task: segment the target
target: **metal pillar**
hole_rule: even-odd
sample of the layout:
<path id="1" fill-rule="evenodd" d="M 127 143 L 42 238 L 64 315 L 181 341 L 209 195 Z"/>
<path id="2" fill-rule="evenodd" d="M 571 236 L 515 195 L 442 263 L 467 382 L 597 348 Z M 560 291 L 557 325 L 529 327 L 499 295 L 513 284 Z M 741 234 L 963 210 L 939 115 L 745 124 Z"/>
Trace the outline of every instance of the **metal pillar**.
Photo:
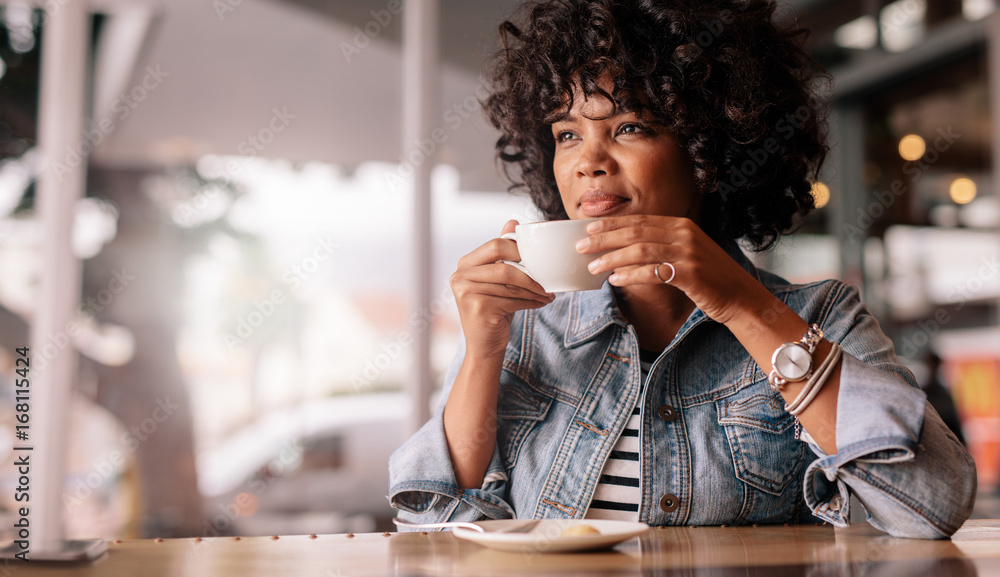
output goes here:
<path id="1" fill-rule="evenodd" d="M 40 278 L 38 307 L 32 320 L 29 375 L 30 405 L 28 437 L 15 443 L 15 457 L 29 460 L 30 501 L 23 502 L 28 511 L 30 533 L 22 547 L 17 541 L 3 552 L 6 557 L 25 552 L 28 560 L 79 560 L 98 556 L 107 548 L 102 541 L 69 542 L 65 540 L 62 498 L 68 439 L 69 405 L 77 375 L 77 357 L 66 328 L 75 318 L 80 293 L 81 267 L 71 248 L 74 207 L 85 191 L 87 151 L 83 146 L 83 124 L 90 38 L 90 13 L 85 0 L 71 0 L 54 6 L 44 15 L 39 112 L 39 146 L 43 159 L 43 167 L 36 182 L 36 209 L 43 231 L 40 249 Z"/>
<path id="2" fill-rule="evenodd" d="M 835 188 L 836 200 L 832 207 L 834 211 L 831 221 L 834 235 L 838 238 L 841 249 L 841 279 L 859 286 L 865 291 L 863 267 L 864 238 L 858 238 L 857 233 L 850 235 L 851 227 L 860 227 L 858 209 L 866 205 L 870 195 L 862 179 L 864 150 L 863 113 L 859 105 L 853 102 L 841 102 L 836 105 L 830 120 L 836 148 L 832 155 L 837 175 Z"/>
<path id="3" fill-rule="evenodd" d="M 438 110 L 437 99 L 439 78 L 438 69 L 438 36 L 439 0 L 406 0 L 403 15 L 403 156 L 414 167 L 411 198 L 412 220 L 412 248 L 411 312 L 430 322 L 432 255 L 431 174 L 434 152 L 425 153 L 418 144 L 422 141 L 430 141 L 434 113 Z M 416 332 L 413 341 L 413 364 L 408 388 L 410 407 L 407 430 L 414 433 L 430 416 L 429 404 L 432 387 L 430 362 L 431 328 L 428 324 L 426 329 Z"/>

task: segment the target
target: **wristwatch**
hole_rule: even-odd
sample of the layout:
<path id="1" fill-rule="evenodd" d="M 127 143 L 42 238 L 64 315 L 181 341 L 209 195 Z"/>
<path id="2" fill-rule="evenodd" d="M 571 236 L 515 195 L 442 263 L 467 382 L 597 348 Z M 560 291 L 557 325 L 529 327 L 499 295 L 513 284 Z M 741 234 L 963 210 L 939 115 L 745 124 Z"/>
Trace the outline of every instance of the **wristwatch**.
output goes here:
<path id="1" fill-rule="evenodd" d="M 798 342 L 787 342 L 779 346 L 774 352 L 771 359 L 772 370 L 768 377 L 769 385 L 775 392 L 779 392 L 786 383 L 806 380 L 811 376 L 813 367 L 812 355 L 818 343 L 823 337 L 823 332 L 818 325 L 814 323 Z"/>

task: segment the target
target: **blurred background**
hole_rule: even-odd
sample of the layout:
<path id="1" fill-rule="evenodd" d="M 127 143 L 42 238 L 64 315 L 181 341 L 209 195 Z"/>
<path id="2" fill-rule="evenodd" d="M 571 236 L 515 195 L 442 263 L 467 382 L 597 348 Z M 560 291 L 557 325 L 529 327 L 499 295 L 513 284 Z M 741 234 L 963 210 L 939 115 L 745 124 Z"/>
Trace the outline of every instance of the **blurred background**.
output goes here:
<path id="1" fill-rule="evenodd" d="M 85 129 L 57 163 L 86 163 L 85 194 L 73 205 L 72 248 L 83 269 L 74 326 L 45 335 L 54 347 L 79 352 L 69 423 L 68 476 L 62 497 L 71 538 L 150 537 L 315 533 L 382 530 L 394 514 L 386 502 L 388 454 L 408 435 L 416 408 L 406 390 L 416 371 L 437 385 L 459 339 L 459 322 L 446 281 L 459 257 L 498 233 L 507 219 L 538 220 L 527 198 L 507 194 L 493 163 L 494 134 L 480 115 L 481 67 L 496 44 L 496 26 L 521 3 L 514 0 L 441 0 L 433 39 L 440 52 L 432 79 L 438 94 L 423 138 L 404 141 L 404 13 L 398 0 L 149 0 L 94 0 L 88 11 Z M 1000 210 L 994 186 L 997 84 L 1000 79 L 1000 20 L 994 0 L 783 0 L 780 15 L 812 29 L 808 47 L 835 79 L 824 95 L 830 104 L 832 154 L 814 191 L 819 209 L 772 252 L 752 258 L 796 283 L 835 277 L 857 284 L 903 359 L 972 450 L 981 480 L 976 516 L 1000 516 L 995 497 L 1000 479 Z M 35 208 L 35 186 L 43 167 L 38 150 L 41 46 L 47 28 L 45 3 L 0 0 L 0 425 L 0 508 L 11 511 L 17 478 L 13 466 L 15 349 L 31 343 L 29 325 L 39 309 L 40 244 L 48 233 Z M 415 260 L 412 190 L 417 167 L 429 170 L 432 247 Z M 418 265 L 430 276 L 430 297 L 414 307 L 411 280 Z M 429 370 L 421 369 L 415 340 L 429 336 Z"/>

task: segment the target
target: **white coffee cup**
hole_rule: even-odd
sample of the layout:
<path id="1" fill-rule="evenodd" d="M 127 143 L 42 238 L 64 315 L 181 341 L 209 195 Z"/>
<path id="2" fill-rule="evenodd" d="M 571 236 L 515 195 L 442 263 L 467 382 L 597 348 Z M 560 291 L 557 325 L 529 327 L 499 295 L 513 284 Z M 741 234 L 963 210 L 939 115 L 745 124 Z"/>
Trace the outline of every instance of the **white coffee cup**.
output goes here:
<path id="1" fill-rule="evenodd" d="M 599 289 L 610 275 L 610 271 L 597 275 L 591 274 L 586 265 L 605 253 L 579 254 L 575 247 L 577 242 L 589 236 L 585 229 L 587 225 L 597 219 L 548 221 L 516 225 L 515 232 L 503 234 L 501 238 L 516 240 L 521 262 L 506 261 L 502 262 L 516 267 L 536 281 L 548 292 L 553 293 Z"/>

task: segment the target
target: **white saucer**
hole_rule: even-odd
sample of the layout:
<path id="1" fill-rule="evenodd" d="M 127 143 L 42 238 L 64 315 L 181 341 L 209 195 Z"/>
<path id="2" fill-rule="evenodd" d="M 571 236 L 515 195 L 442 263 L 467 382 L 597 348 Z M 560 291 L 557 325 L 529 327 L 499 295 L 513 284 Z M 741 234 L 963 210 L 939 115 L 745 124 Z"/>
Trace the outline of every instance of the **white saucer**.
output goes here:
<path id="1" fill-rule="evenodd" d="M 483 521 L 476 523 L 485 529 L 486 533 L 480 533 L 470 529 L 458 528 L 453 531 L 455 537 L 471 541 L 486 547 L 501 550 L 525 553 L 554 553 L 607 548 L 644 533 L 650 528 L 647 524 L 634 522 L 605 520 L 544 519 L 528 533 L 498 533 L 494 532 L 514 524 L 522 524 L 525 520 L 501 520 Z M 568 528 L 580 524 L 587 524 L 601 533 L 564 537 L 562 533 Z"/>

